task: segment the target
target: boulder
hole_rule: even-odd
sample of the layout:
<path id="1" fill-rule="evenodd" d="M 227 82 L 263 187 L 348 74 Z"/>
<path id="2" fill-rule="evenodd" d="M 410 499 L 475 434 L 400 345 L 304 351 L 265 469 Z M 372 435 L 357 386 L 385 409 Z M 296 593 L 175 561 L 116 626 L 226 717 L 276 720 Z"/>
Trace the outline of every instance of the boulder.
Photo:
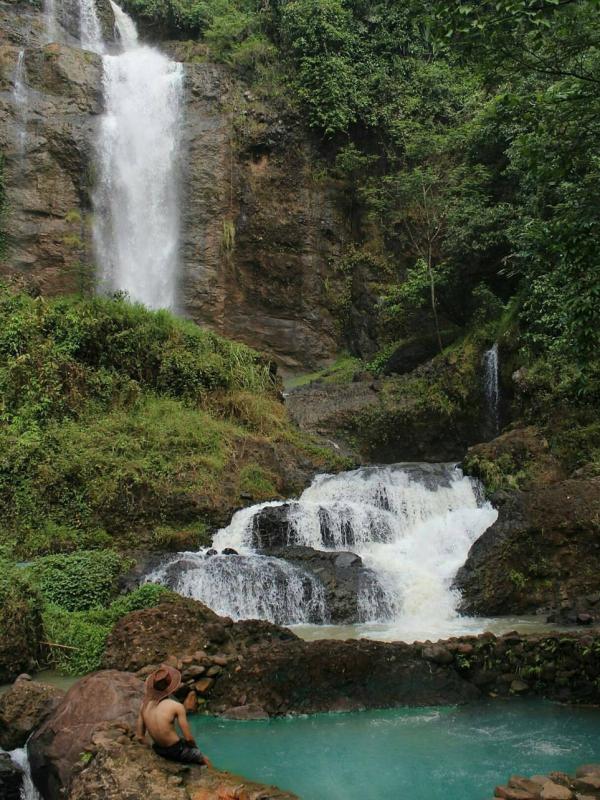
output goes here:
<path id="1" fill-rule="evenodd" d="M 213 768 L 203 768 L 169 762 L 156 756 L 149 747 L 141 745 L 119 727 L 103 726 L 92 735 L 92 739 L 74 771 L 66 796 L 66 800 L 152 800 L 247 800 L 294 800 L 295 795 L 270 786 L 261 785 Z"/>
<path id="2" fill-rule="evenodd" d="M 565 786 L 561 785 L 549 780 L 542 787 L 540 794 L 540 800 L 573 800 L 574 794 L 570 789 Z"/>
<path id="3" fill-rule="evenodd" d="M 570 479 L 528 489 L 498 492 L 491 498 L 499 512 L 498 519 L 472 546 L 466 562 L 457 573 L 454 586 L 462 592 L 461 610 L 465 613 L 487 615 L 527 614 L 546 611 L 553 607 L 574 609 L 574 623 L 580 614 L 599 615 L 600 607 L 595 603 L 600 588 L 600 550 L 597 546 L 597 533 L 591 520 L 600 518 L 600 477 L 584 480 Z"/>
<path id="4" fill-rule="evenodd" d="M 18 678 L 15 682 L 5 693 L 0 696 L 0 747 L 6 750 L 12 750 L 23 746 L 34 729 L 40 725 L 56 706 L 64 695 L 64 691 L 59 688 L 24 678 Z"/>
<path id="5" fill-rule="evenodd" d="M 227 709 L 219 715 L 226 719 L 237 720 L 255 720 L 268 719 L 269 715 L 260 706 L 252 705 L 244 705 Z"/>
<path id="6" fill-rule="evenodd" d="M 108 638 L 103 661 L 104 668 L 136 671 L 150 664 L 157 664 L 174 655 L 186 655 L 201 651 L 213 654 L 241 653 L 256 644 L 297 638 L 292 632 L 265 621 L 251 620 L 234 623 L 228 618 L 220 617 L 201 602 L 182 597 L 175 597 L 166 599 L 154 608 L 134 612 L 125 616 L 116 624 Z"/>
<path id="7" fill-rule="evenodd" d="M 350 624 L 362 621 L 363 612 L 359 601 L 361 596 L 368 596 L 372 605 L 377 606 L 379 618 L 385 618 L 391 615 L 390 602 L 375 573 L 364 566 L 361 558 L 355 553 L 323 551 L 301 546 L 293 546 L 268 549 L 261 551 L 266 555 L 285 560 L 313 574 L 325 587 L 325 600 L 330 622 L 338 624 Z"/>
<path id="8" fill-rule="evenodd" d="M 21 800 L 22 774 L 21 770 L 12 761 L 9 753 L 0 752 L 0 797 L 3 800 Z"/>
<path id="9" fill-rule="evenodd" d="M 82 679 L 72 686 L 27 743 L 33 780 L 46 800 L 60 800 L 62 787 L 68 786 L 75 767 L 80 760 L 82 751 L 90 745 L 93 733 L 100 723 L 120 723 L 123 730 L 134 729 L 144 692 L 144 683 L 133 674 L 109 670 L 94 673 Z"/>
<path id="10" fill-rule="evenodd" d="M 273 549 L 278 549 L 298 544 L 297 536 L 293 527 L 289 521 L 289 515 L 295 504 L 291 503 L 286 503 L 278 506 L 267 506 L 254 516 L 252 523 L 252 546 L 256 549 L 262 551 L 269 551 Z"/>
<path id="11" fill-rule="evenodd" d="M 436 335 L 429 335 L 412 338 L 404 341 L 394 350 L 385 363 L 382 370 L 383 374 L 388 375 L 395 374 L 400 375 L 411 372 L 422 363 L 432 358 L 440 352 L 439 343 Z M 456 339 L 460 331 L 456 330 L 447 330 L 442 332 L 442 344 L 445 348 Z"/>

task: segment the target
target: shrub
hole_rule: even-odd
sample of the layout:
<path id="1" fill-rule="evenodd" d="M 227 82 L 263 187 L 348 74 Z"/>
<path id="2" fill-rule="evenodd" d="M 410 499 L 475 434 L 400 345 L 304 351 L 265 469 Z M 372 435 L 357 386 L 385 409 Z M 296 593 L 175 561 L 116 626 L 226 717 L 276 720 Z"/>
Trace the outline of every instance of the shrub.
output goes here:
<path id="1" fill-rule="evenodd" d="M 2 609 L 0 620 L 0 682 L 11 681 L 20 672 L 30 668 L 37 659 L 42 633 L 41 610 L 41 599 L 39 594 L 29 582 L 24 572 L 5 559 L 0 558 L 0 605 Z"/>
<path id="2" fill-rule="evenodd" d="M 117 591 L 117 579 L 128 565 L 119 554 L 109 550 L 103 551 L 82 551 L 68 555 L 52 555 L 37 559 L 30 569 L 34 580 L 46 602 L 69 611 L 84 611 L 105 607 Z"/>

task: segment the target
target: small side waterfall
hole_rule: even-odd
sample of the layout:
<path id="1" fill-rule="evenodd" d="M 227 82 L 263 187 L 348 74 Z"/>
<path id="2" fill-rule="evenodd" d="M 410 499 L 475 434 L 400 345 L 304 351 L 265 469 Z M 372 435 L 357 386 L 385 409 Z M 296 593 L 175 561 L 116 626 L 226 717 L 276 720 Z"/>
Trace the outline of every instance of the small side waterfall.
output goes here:
<path id="1" fill-rule="evenodd" d="M 499 371 L 499 354 L 498 345 L 496 342 L 492 347 L 485 352 L 483 357 L 484 377 L 484 388 L 488 414 L 490 430 L 494 436 L 498 434 L 500 429 L 500 394 Z"/>
<path id="2" fill-rule="evenodd" d="M 99 182 L 95 198 L 95 217 L 94 236 L 102 284 L 105 289 L 125 291 L 132 298 L 152 308 L 174 308 L 176 304 L 177 275 L 179 252 L 178 162 L 182 113 L 183 67 L 153 48 L 139 44 L 134 23 L 119 7 L 113 4 L 117 26 L 124 53 L 104 56 L 104 83 L 105 113 L 101 121 L 97 145 L 99 168 Z"/>
<path id="3" fill-rule="evenodd" d="M 229 526 L 215 536 L 213 546 L 218 549 L 232 548 L 242 555 L 216 557 L 228 565 L 227 570 L 206 565 L 219 563 L 214 557 L 206 560 L 199 573 L 185 568 L 185 584 L 169 583 L 166 573 L 150 577 L 203 601 L 217 610 L 231 615 L 232 603 L 236 603 L 234 618 L 262 616 L 273 620 L 274 612 L 266 612 L 254 601 L 245 601 L 257 589 L 269 596 L 269 608 L 282 607 L 289 603 L 290 590 L 282 591 L 281 579 L 289 580 L 282 561 L 255 554 L 260 545 L 260 514 L 284 505 L 280 545 L 302 545 L 325 551 L 352 551 L 361 556 L 364 564 L 377 577 L 378 585 L 368 582 L 360 588 L 358 602 L 362 621 L 382 621 L 382 614 L 393 619 L 399 638 L 411 639 L 446 635 L 456 629 L 458 596 L 452 588 L 453 577 L 466 559 L 470 546 L 496 520 L 497 512 L 483 499 L 478 482 L 464 476 L 454 465 L 403 464 L 385 467 L 370 467 L 336 475 L 319 475 L 297 502 L 264 504 L 237 512 Z M 298 607 L 285 621 L 297 620 L 306 596 L 293 589 Z M 169 566 L 176 572 L 190 554 L 184 553 L 175 558 Z M 272 578 L 274 562 L 283 570 L 277 580 Z M 215 570 L 210 579 L 218 578 L 217 583 L 208 585 L 207 570 Z M 246 558 L 252 562 L 252 570 L 239 568 Z M 304 608 L 304 620 L 314 617 L 314 612 Z M 261 588 L 267 581 L 268 592 Z"/>
<path id="4" fill-rule="evenodd" d="M 25 49 L 20 49 L 18 55 L 14 73 L 12 98 L 15 106 L 16 132 L 15 136 L 17 149 L 18 158 L 22 163 L 25 153 L 27 141 L 28 95 L 25 61 Z"/>
<path id="5" fill-rule="evenodd" d="M 83 49 L 91 51 L 100 54 L 104 53 L 105 49 L 101 28 L 96 7 L 95 0 L 79 0 L 79 25 L 80 41 Z"/>
<path id="6" fill-rule="evenodd" d="M 21 789 L 21 800 L 43 800 L 35 786 L 32 779 L 30 766 L 26 748 L 20 748 L 9 753 L 11 759 L 16 766 L 19 767 L 23 774 L 23 781 Z"/>
<path id="7" fill-rule="evenodd" d="M 55 42 L 57 39 L 57 26 L 56 13 L 55 0 L 43 0 L 43 8 L 45 24 L 46 36 L 47 42 Z"/>

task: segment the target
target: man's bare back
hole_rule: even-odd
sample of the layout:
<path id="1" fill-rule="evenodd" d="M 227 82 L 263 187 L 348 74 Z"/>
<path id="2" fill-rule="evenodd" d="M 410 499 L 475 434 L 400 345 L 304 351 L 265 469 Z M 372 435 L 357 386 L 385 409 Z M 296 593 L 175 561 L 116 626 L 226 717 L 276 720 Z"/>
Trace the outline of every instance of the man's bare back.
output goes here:
<path id="1" fill-rule="evenodd" d="M 151 701 L 143 707 L 140 713 L 146 729 L 156 744 L 163 747 L 169 747 L 177 743 L 180 738 L 175 729 L 174 724 L 178 722 L 185 739 L 189 741 L 193 738 L 187 722 L 186 712 L 182 704 L 172 699 L 168 698 L 159 702 Z"/>

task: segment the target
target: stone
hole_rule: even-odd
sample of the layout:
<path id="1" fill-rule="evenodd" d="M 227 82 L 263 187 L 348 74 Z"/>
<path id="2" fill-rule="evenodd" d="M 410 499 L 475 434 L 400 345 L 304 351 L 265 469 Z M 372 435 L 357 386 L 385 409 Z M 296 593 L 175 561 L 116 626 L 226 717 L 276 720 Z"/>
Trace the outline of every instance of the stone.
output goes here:
<path id="1" fill-rule="evenodd" d="M 217 676 L 221 671 L 221 667 L 217 665 L 212 665 L 214 666 L 209 667 L 207 671 L 206 672 L 206 676 L 210 678 L 213 677 Z"/>
<path id="2" fill-rule="evenodd" d="M 43 723 L 33 734 L 28 743 L 28 750 L 33 778 L 46 800 L 59 800 L 62 787 L 67 786 L 83 750 L 91 744 L 92 737 L 100 723 L 120 723 L 127 728 L 134 730 L 144 693 L 144 684 L 139 678 L 130 673 L 108 670 L 94 673 L 81 679 L 69 689 Z"/>
<path id="3" fill-rule="evenodd" d="M 4 753 L 0 752 L 0 797 L 3 800 L 21 800 L 22 772 L 12 761 L 8 753 Z"/>
<path id="4" fill-rule="evenodd" d="M 512 788 L 508 786 L 498 786 L 495 790 L 495 797 L 504 800 L 537 800 L 538 795 L 528 791 L 518 788 Z"/>
<path id="5" fill-rule="evenodd" d="M 424 659 L 439 664 L 451 664 L 454 660 L 453 655 L 448 649 L 443 646 L 438 644 L 423 648 L 422 655 Z"/>
<path id="6" fill-rule="evenodd" d="M 540 783 L 535 781 L 535 780 L 520 776 L 511 776 L 508 783 L 509 787 L 522 790 L 528 792 L 537 797 L 539 794 L 541 788 Z M 546 777 L 543 778 L 542 784 L 547 781 Z"/>
<path id="7" fill-rule="evenodd" d="M 529 686 L 526 682 L 519 679 L 511 681 L 510 688 L 511 692 L 516 693 L 521 693 L 525 692 L 529 690 Z"/>
<path id="8" fill-rule="evenodd" d="M 600 764 L 585 764 L 578 767 L 575 773 L 576 777 L 584 777 L 590 775 L 600 775 Z"/>
<path id="9" fill-rule="evenodd" d="M 208 693 L 214 684 L 214 679 L 210 678 L 203 678 L 195 682 L 194 686 L 197 691 L 202 694 Z"/>
<path id="10" fill-rule="evenodd" d="M 39 726 L 58 703 L 65 693 L 61 689 L 31 680 L 29 676 L 25 679 L 21 675 L 5 693 L 0 696 L 0 748 L 11 750 L 22 747 L 35 727 Z"/>
<path id="11" fill-rule="evenodd" d="M 587 792 L 591 793 L 600 791 L 600 774 L 588 774 L 580 777 L 576 777 L 573 783 L 575 789 L 582 792 Z"/>
<path id="12" fill-rule="evenodd" d="M 574 796 L 573 792 L 566 787 L 549 780 L 542 786 L 540 794 L 540 800 L 573 800 Z"/>
<path id="13" fill-rule="evenodd" d="M 254 705 L 244 705 L 242 706 L 232 707 L 223 712 L 220 716 L 227 719 L 238 720 L 253 720 L 268 719 L 269 715 L 260 706 Z"/>

